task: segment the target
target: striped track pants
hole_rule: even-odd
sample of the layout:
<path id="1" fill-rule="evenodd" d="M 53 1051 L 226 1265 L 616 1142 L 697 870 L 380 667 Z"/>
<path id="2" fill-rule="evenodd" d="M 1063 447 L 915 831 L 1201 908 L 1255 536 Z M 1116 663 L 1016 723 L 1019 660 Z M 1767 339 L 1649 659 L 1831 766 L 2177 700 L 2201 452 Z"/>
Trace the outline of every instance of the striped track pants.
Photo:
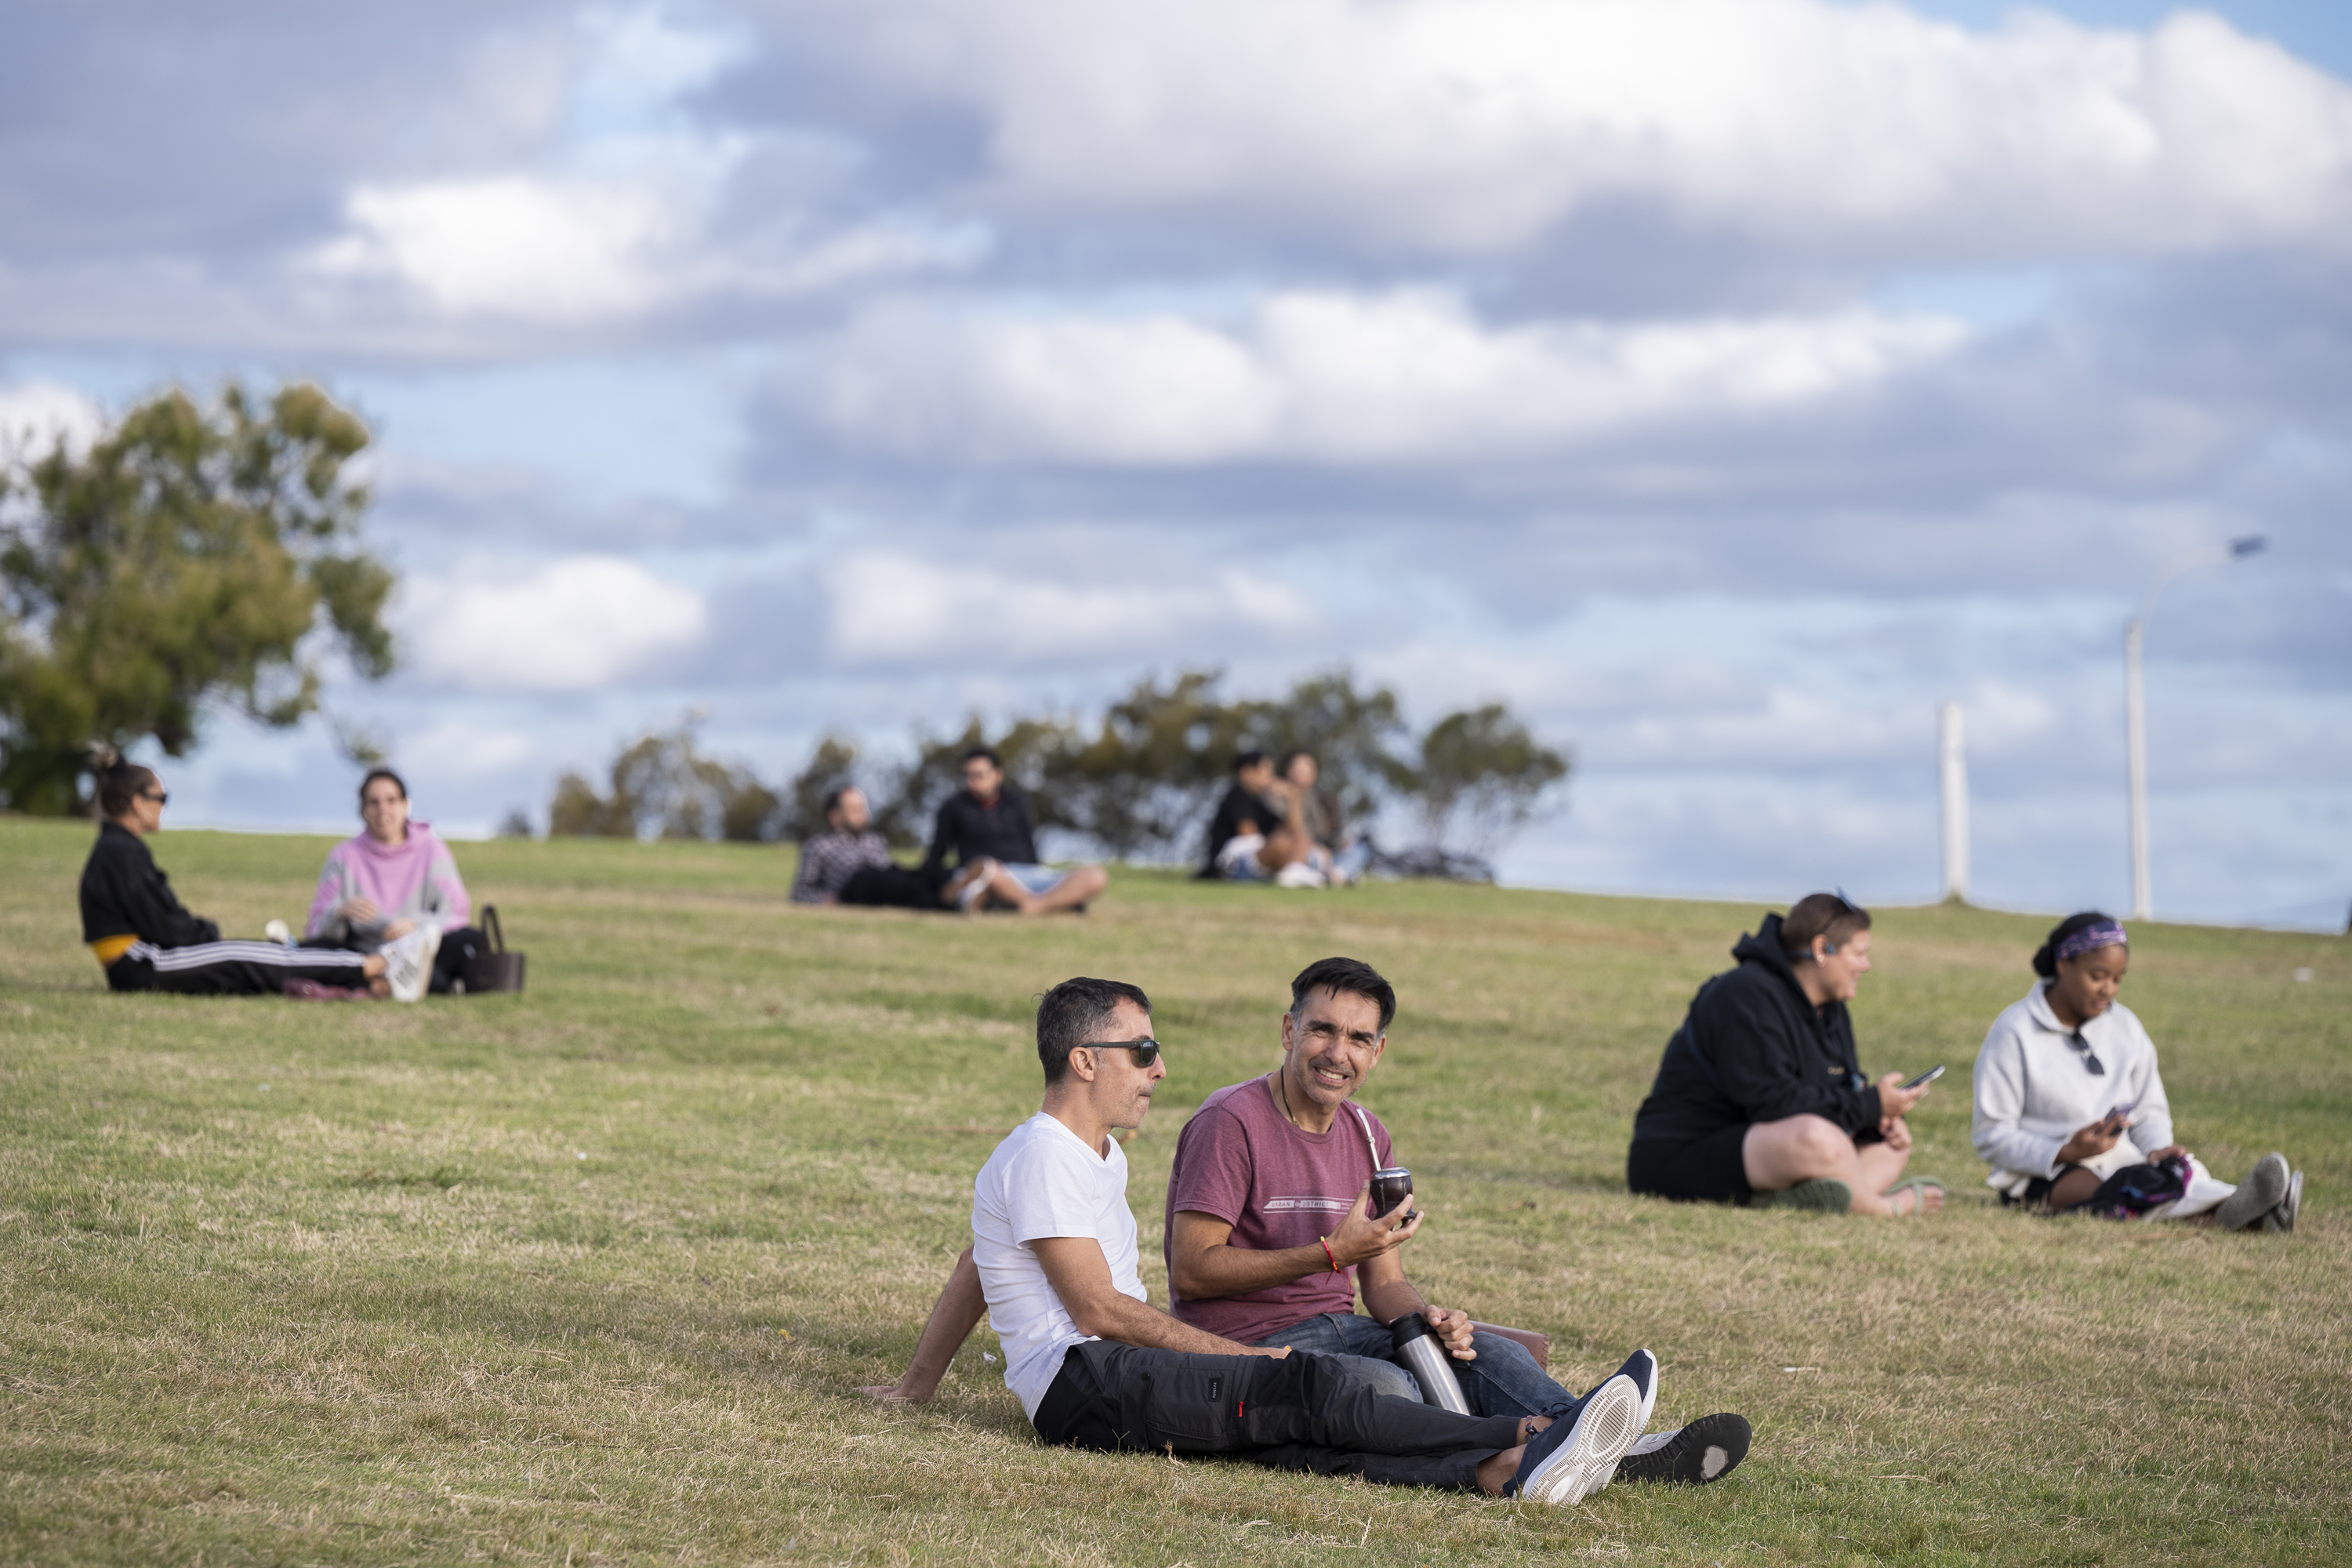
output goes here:
<path id="1" fill-rule="evenodd" d="M 365 987 L 364 954 L 337 950 L 286 947 L 273 942 L 226 941 L 165 949 L 145 942 L 135 942 L 106 972 L 110 988 L 123 992 L 155 991 L 196 994 L 278 994 L 289 981 L 308 980 L 330 986 L 354 989 Z"/>

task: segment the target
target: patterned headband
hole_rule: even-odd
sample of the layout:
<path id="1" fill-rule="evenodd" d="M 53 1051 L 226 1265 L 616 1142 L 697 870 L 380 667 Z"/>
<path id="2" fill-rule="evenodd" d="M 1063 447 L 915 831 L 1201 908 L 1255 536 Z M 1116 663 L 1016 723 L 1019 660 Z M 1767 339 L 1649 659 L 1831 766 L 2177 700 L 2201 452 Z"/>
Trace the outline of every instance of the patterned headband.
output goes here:
<path id="1" fill-rule="evenodd" d="M 2113 921 L 2101 921 L 2084 927 L 2067 936 L 2058 946 L 2054 958 L 2062 962 L 2074 959 L 2093 951 L 2114 945 L 2128 945 L 2128 937 L 2122 924 Z"/>

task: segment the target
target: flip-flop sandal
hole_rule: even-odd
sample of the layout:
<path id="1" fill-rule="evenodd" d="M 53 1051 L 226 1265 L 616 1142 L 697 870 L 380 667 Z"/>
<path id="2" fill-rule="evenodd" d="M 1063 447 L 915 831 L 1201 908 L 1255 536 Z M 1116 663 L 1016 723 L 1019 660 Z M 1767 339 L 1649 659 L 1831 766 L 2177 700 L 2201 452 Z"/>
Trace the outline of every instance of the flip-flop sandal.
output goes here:
<path id="1" fill-rule="evenodd" d="M 1844 1213 L 1851 1211 L 1852 1189 L 1844 1182 L 1830 1178 L 1816 1178 L 1801 1182 L 1786 1189 L 1770 1192 L 1759 1192 L 1752 1194 L 1749 1207 L 1782 1207 L 1823 1212 Z"/>
<path id="2" fill-rule="evenodd" d="M 1924 1202 L 1927 1191 L 1931 1188 L 1940 1196 L 1948 1193 L 1944 1184 L 1935 1178 L 1915 1178 L 1899 1183 L 1886 1190 L 1881 1195 L 1891 1199 L 1896 1194 L 1906 1190 L 1912 1190 L 1915 1199 L 1913 1207 L 1906 1211 L 1897 1211 L 1892 1217 L 1913 1217 L 1925 1212 Z"/>

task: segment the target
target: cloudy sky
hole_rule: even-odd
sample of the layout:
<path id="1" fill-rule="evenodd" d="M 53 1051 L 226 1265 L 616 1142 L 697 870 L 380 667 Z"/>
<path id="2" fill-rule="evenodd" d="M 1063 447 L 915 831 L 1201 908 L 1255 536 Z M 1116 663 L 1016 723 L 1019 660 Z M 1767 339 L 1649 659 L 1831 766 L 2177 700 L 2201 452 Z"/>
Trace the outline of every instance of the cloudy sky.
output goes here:
<path id="1" fill-rule="evenodd" d="M 750 0 L 732 5 L 83 5 L 26 0 L 0 64 L 0 426 L 79 430 L 160 384 L 315 377 L 377 431 L 374 544 L 401 569 L 399 675 L 332 690 L 335 713 L 388 738 L 425 816 L 478 833 L 645 726 L 702 706 L 714 749 L 783 773 L 828 729 L 894 745 L 914 722 L 1099 700 L 1149 672 L 1214 664 L 1248 691 L 1339 665 L 1396 686 L 1418 717 L 1501 696 L 1579 759 L 1563 809 L 1505 857 L 1517 882 L 1784 900 L 1820 884 L 1888 902 L 1937 893 L 1936 705 L 1966 705 L 1979 900 L 2044 910 L 2126 900 L 2121 626 L 2156 572 L 2249 532 L 2270 551 L 2168 587 L 2148 632 L 2156 894 L 2167 915 L 2341 927 L 2352 868 L 2352 12 L 2325 2 L 1834 5 L 1816 0 Z M 354 777 L 321 724 L 268 735 L 224 719 L 172 776 L 178 822 L 341 826 Z"/>

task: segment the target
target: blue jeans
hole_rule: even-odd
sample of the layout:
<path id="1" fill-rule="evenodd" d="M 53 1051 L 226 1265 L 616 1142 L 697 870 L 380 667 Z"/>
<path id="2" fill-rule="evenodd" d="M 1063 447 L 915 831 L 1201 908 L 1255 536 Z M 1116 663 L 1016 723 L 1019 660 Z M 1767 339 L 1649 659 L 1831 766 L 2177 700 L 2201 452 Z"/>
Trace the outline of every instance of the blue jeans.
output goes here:
<path id="1" fill-rule="evenodd" d="M 1497 1335 L 1476 1333 L 1472 1337 L 1476 1360 L 1450 1362 L 1473 1414 L 1481 1417 L 1534 1415 L 1574 1406 L 1581 1402 L 1548 1376 L 1523 1345 Z M 1402 1364 L 1392 1359 L 1393 1342 L 1390 1329 L 1360 1314 L 1326 1313 L 1305 1320 L 1256 1342 L 1260 1346 L 1287 1346 L 1299 1351 L 1341 1358 L 1354 1373 L 1371 1382 L 1380 1393 L 1417 1401 L 1423 1397 L 1418 1383 Z"/>

